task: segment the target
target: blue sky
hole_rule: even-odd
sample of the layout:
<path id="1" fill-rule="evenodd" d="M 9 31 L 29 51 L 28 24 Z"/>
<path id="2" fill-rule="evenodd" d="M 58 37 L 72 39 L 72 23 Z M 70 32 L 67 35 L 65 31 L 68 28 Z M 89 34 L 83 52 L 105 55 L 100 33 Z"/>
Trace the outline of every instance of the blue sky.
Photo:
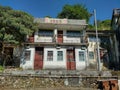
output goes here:
<path id="1" fill-rule="evenodd" d="M 61 12 L 63 6 L 66 4 L 74 5 L 75 4 L 84 4 L 90 13 L 91 12 L 95 9 L 96 9 L 97 20 L 100 20 L 111 19 L 112 15 L 112 12 L 114 8 L 120 8 L 120 0 L 0 0 L 0 5 L 5 6 L 9 6 L 16 10 L 21 10 L 31 14 L 32 16 L 42 18 L 46 16 L 50 16 L 54 18 L 56 17 L 59 12 Z M 93 17 L 91 17 L 90 23 L 93 22 Z"/>

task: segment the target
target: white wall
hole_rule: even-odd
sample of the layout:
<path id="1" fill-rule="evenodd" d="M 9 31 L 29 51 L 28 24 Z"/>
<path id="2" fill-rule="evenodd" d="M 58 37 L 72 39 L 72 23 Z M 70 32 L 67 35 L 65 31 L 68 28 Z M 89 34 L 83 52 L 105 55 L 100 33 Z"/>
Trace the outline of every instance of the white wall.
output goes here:
<path id="1" fill-rule="evenodd" d="M 79 48 L 75 48 L 75 54 L 76 66 L 76 70 L 84 70 L 86 68 L 87 64 L 87 50 L 85 49 L 86 50 L 82 50 Z M 79 61 L 79 51 L 83 51 L 85 54 L 85 61 Z"/>
<path id="2" fill-rule="evenodd" d="M 24 50 L 27 51 L 31 51 L 30 56 L 30 60 L 25 60 L 24 57 L 24 53 L 23 51 L 23 55 L 21 59 L 20 67 L 22 67 L 24 69 L 34 69 L 34 61 L 35 51 L 34 47 L 29 47 L 31 48 Z"/>
<path id="3" fill-rule="evenodd" d="M 48 36 L 50 37 L 45 37 L 39 36 L 37 37 L 35 42 L 52 42 L 53 41 L 53 37 Z"/>
<path id="4" fill-rule="evenodd" d="M 63 48 L 58 49 L 49 47 L 45 47 L 44 50 L 44 58 L 43 69 L 66 69 L 66 50 L 67 49 Z M 57 61 L 57 51 L 63 51 L 63 61 Z M 49 51 L 53 51 L 53 61 L 47 61 L 47 52 Z"/>
<path id="5" fill-rule="evenodd" d="M 43 69 L 67 69 L 67 61 L 66 52 L 66 48 L 62 48 L 58 49 L 49 47 L 45 47 L 44 50 L 44 60 Z M 86 68 L 87 64 L 87 59 L 88 61 L 87 56 L 87 50 L 85 49 L 86 50 L 81 50 L 79 47 L 75 49 L 75 56 L 76 66 L 76 70 L 84 70 Z M 63 51 L 63 61 L 57 61 L 57 51 Z M 49 51 L 53 51 L 53 61 L 47 61 L 47 52 Z M 85 61 L 79 61 L 79 51 L 83 51 L 85 54 Z"/>
<path id="6" fill-rule="evenodd" d="M 64 48 L 58 48 L 58 49 L 54 47 L 46 47 L 48 46 L 44 47 L 44 56 L 43 65 L 43 69 L 65 69 L 63 70 L 67 69 L 67 57 L 66 52 L 67 54 L 65 46 Z M 85 49 L 86 50 L 81 50 L 81 48 L 80 47 L 76 47 L 75 50 L 75 56 L 76 66 L 76 70 L 84 70 L 86 68 L 88 60 L 87 62 L 87 50 Z M 31 47 L 28 49 L 25 50 L 30 50 L 31 51 L 30 56 L 30 60 L 28 61 L 29 60 L 25 61 L 23 57 L 21 60 L 22 64 L 21 62 L 20 67 L 22 67 L 24 69 L 34 69 L 34 63 L 35 49 L 34 47 Z M 63 61 L 57 61 L 57 51 L 63 51 Z M 49 51 L 53 51 L 53 61 L 47 61 L 47 52 Z M 79 51 L 81 51 L 85 52 L 85 61 L 79 61 Z M 22 56 L 24 57 L 24 55 Z"/>

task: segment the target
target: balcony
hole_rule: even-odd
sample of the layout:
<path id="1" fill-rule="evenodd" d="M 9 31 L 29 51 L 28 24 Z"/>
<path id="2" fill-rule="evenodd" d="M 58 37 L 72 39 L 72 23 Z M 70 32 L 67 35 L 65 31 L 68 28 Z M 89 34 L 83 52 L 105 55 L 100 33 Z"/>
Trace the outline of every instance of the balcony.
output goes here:
<path id="1" fill-rule="evenodd" d="M 64 35 L 60 34 L 62 35 L 58 34 L 60 35 L 57 35 L 53 36 L 55 35 L 51 36 L 37 36 L 37 35 L 34 37 L 30 37 L 26 40 L 28 40 L 27 43 L 38 44 L 51 45 L 59 44 L 60 45 L 83 45 L 88 43 L 87 40 L 88 39 L 83 36 L 77 37 L 69 37 L 66 35 Z"/>
<path id="2" fill-rule="evenodd" d="M 78 37 L 74 38 L 65 38 L 65 36 L 62 37 L 64 38 L 58 38 L 57 36 L 55 37 L 43 37 L 35 38 L 38 40 L 35 40 L 35 43 L 46 44 L 54 44 L 67 45 L 79 45 L 86 44 L 87 43 L 84 37 L 80 36 L 82 37 L 76 38 Z"/>

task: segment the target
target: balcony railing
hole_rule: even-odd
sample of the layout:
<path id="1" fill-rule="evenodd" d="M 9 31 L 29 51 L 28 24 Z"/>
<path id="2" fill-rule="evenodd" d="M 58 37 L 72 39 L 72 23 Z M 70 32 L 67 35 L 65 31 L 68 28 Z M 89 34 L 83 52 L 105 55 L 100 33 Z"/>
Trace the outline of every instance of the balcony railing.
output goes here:
<path id="1" fill-rule="evenodd" d="M 64 38 L 63 43 L 81 43 L 81 39 L 76 39 L 78 40 L 72 39 L 65 39 Z"/>
<path id="2" fill-rule="evenodd" d="M 36 41 L 39 42 L 43 42 L 43 43 L 47 42 L 52 43 L 53 42 L 53 38 L 40 38 Z"/>
<path id="3" fill-rule="evenodd" d="M 39 38 L 29 37 L 27 41 L 27 42 L 32 43 L 37 43 L 35 42 L 44 43 L 52 43 L 65 44 L 80 44 L 87 43 L 87 38 L 86 40 L 84 36 L 83 36 L 72 38 L 64 36 L 61 38 L 56 37 L 58 36 L 54 37 L 56 36 L 50 37 L 46 37 L 48 36 L 44 37 L 37 37 Z M 65 37 L 65 38 L 64 39 L 64 37 Z M 34 41 L 34 39 L 35 39 L 35 40 Z"/>

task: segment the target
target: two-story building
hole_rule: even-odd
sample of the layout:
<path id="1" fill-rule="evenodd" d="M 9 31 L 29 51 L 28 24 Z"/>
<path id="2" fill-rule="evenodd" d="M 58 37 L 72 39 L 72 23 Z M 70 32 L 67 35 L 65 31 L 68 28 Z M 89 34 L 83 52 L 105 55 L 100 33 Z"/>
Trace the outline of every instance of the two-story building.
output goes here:
<path id="1" fill-rule="evenodd" d="M 112 14 L 112 18 L 111 25 L 112 29 L 115 31 L 116 35 L 114 38 L 115 39 L 114 44 L 115 56 L 116 56 L 115 60 L 116 58 L 116 65 L 117 67 L 116 68 L 120 69 L 120 65 L 119 67 L 120 63 L 120 9 L 114 9 Z"/>
<path id="2" fill-rule="evenodd" d="M 87 25 L 85 20 L 64 19 L 46 18 L 35 18 L 35 22 L 39 23 L 39 30 L 36 32 L 35 32 L 33 36 L 28 38 L 27 42 L 23 45 L 25 45 L 25 47 L 21 61 L 21 62 L 20 66 L 25 69 L 57 69 L 76 70 L 84 70 L 88 66 L 87 49 L 88 44 L 87 42 L 85 30 Z"/>

